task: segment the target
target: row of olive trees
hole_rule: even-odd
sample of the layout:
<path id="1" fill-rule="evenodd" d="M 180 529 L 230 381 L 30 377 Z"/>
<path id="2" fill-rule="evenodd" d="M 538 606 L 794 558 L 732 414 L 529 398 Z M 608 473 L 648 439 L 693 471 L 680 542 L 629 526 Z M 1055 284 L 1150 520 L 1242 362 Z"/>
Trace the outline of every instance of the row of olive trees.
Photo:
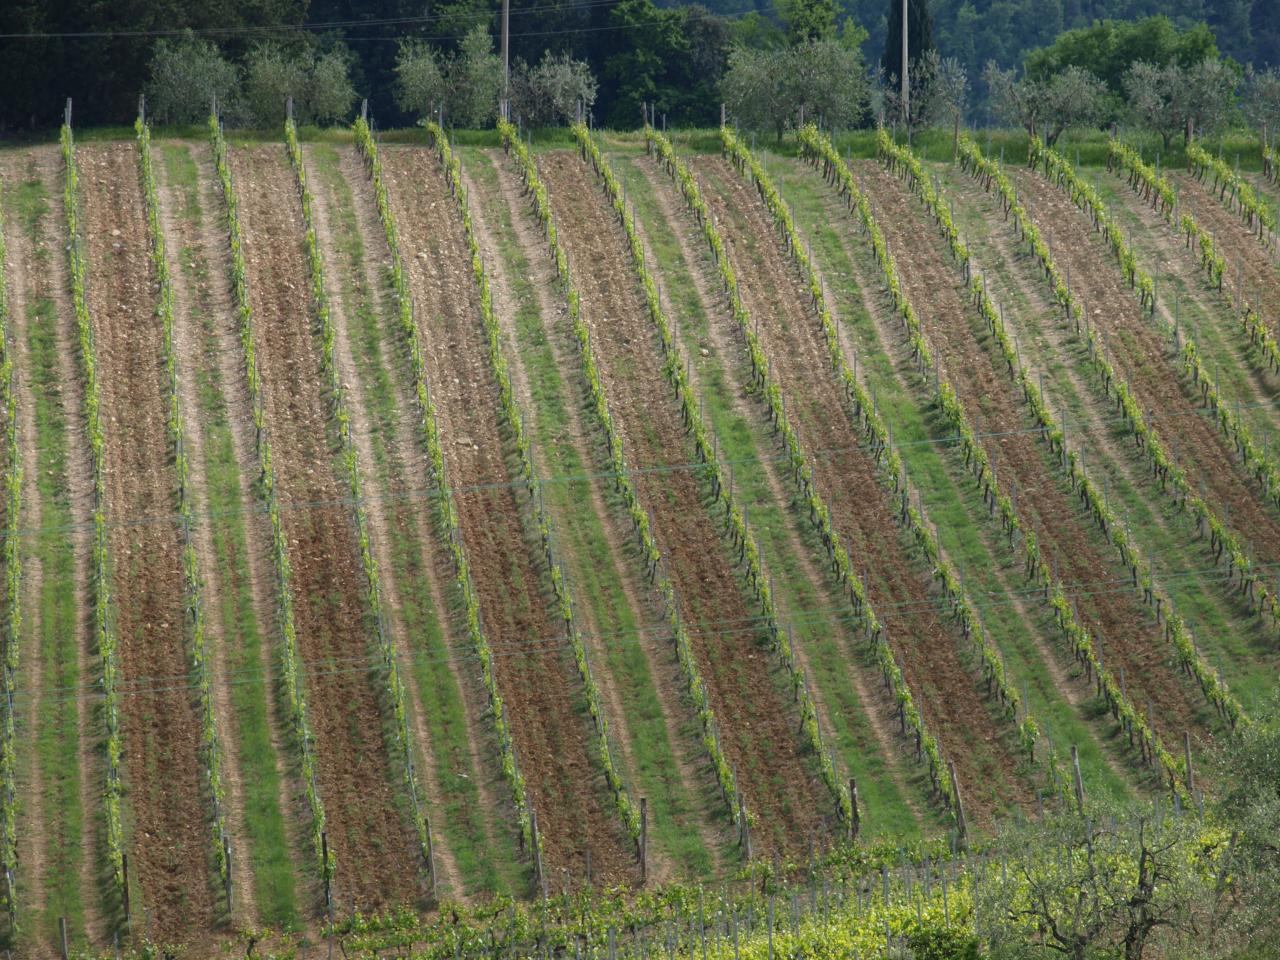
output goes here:
<path id="1" fill-rule="evenodd" d="M 1280 69 L 1274 68 L 1263 72 L 1247 71 L 1243 79 L 1231 65 L 1215 58 L 1188 65 L 1135 62 L 1122 79 L 1124 98 L 1119 103 L 1103 81 L 1082 67 L 1072 66 L 1046 80 L 1033 79 L 988 63 L 984 76 L 998 120 L 1023 127 L 1031 134 L 1042 136 L 1051 147 L 1066 128 L 1098 125 L 1110 119 L 1124 119 L 1138 127 L 1160 135 L 1166 149 L 1180 135 L 1186 138 L 1217 133 L 1236 119 L 1237 90 L 1240 110 L 1252 126 L 1274 132 L 1280 125 Z"/>
<path id="2" fill-rule="evenodd" d="M 357 97 L 350 78 L 351 55 L 343 46 L 321 52 L 310 46 L 288 48 L 270 42 L 251 47 L 242 66 L 230 61 L 211 43 L 189 36 L 175 40 L 162 39 L 157 43 L 150 65 L 150 79 L 146 91 L 150 114 L 163 123 L 195 123 L 207 116 L 215 99 L 220 112 L 232 125 L 251 124 L 271 127 L 282 120 L 287 98 L 293 98 L 295 118 L 301 123 L 331 123 L 348 117 Z"/>
<path id="3" fill-rule="evenodd" d="M 358 98 L 350 77 L 351 59 L 347 50 L 339 46 L 322 52 L 310 46 L 263 43 L 251 48 L 241 65 L 228 60 L 214 44 L 189 35 L 175 40 L 162 39 L 157 43 L 150 66 L 150 80 L 146 89 L 149 113 L 160 122 L 193 123 L 205 118 L 215 100 L 223 117 L 232 125 L 274 126 L 282 119 L 286 101 L 291 97 L 297 122 L 327 124 L 348 119 Z M 419 40 L 402 42 L 396 62 L 396 97 L 400 108 L 421 118 L 443 116 L 446 121 L 459 127 L 481 127 L 493 123 L 503 91 L 502 59 L 493 52 L 491 38 L 482 26 L 467 34 L 453 53 L 446 53 Z M 541 126 L 573 120 L 579 109 L 589 110 L 596 100 L 597 82 L 587 63 L 549 52 L 533 67 L 518 58 L 512 66 L 508 93 L 512 119 L 521 118 L 528 125 Z"/>
<path id="4" fill-rule="evenodd" d="M 396 65 L 396 93 L 398 105 L 407 112 L 421 117 L 442 117 L 447 122 L 460 127 L 484 127 L 494 121 L 503 92 L 502 59 L 493 52 L 492 41 L 484 27 L 477 27 L 466 35 L 455 53 L 446 53 L 422 41 L 405 41 L 400 48 Z M 548 51 L 540 62 L 532 67 L 518 57 L 512 65 L 507 98 L 510 102 L 510 118 L 532 126 L 543 126 L 572 121 L 580 108 L 587 111 L 595 102 L 598 84 L 588 65 L 565 54 L 555 55 Z"/>

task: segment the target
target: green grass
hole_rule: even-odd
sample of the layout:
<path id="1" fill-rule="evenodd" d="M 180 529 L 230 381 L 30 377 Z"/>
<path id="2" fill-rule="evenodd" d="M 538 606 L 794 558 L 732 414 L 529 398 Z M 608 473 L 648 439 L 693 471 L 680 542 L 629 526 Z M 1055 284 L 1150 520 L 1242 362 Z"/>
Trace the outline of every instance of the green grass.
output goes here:
<path id="1" fill-rule="evenodd" d="M 44 911 L 33 919 L 40 939 L 56 936 L 59 917 L 65 916 L 73 933 L 84 931 L 84 901 L 81 886 L 85 816 L 81 803 L 80 732 L 77 699 L 51 692 L 78 688 L 82 681 L 79 668 L 80 625 L 76 617 L 76 562 L 69 534 L 73 524 L 68 477 L 68 426 L 60 398 L 64 389 L 58 360 L 57 312 L 54 300 L 45 297 L 26 305 L 26 348 L 30 359 L 29 378 L 38 443 L 34 463 L 28 464 L 40 506 L 40 528 L 24 544 L 24 563 L 26 571 L 41 570 L 37 596 L 39 629 L 30 655 L 37 668 L 41 688 L 52 693 L 41 696 L 36 716 L 37 727 L 30 739 L 42 786 L 41 807 L 46 826 Z M 43 183 L 35 179 L 18 183 L 5 192 L 6 212 L 36 245 L 34 271 L 49 270 L 51 251 L 40 243 L 41 226 L 52 211 L 52 201 Z"/>
<path id="2" fill-rule="evenodd" d="M 1161 269 L 1165 261 L 1157 239 L 1139 212 L 1144 203 L 1121 178 L 1100 173 L 1097 177 L 1098 190 L 1120 225 L 1124 227 L 1141 267 L 1150 272 L 1156 282 L 1160 306 L 1172 320 L 1176 316 L 1180 328 L 1192 335 L 1228 403 L 1240 402 L 1240 414 L 1259 441 L 1268 434 L 1272 451 L 1280 451 L 1276 435 L 1280 415 L 1273 403 L 1258 406 L 1250 393 L 1252 384 L 1261 381 L 1261 390 L 1267 400 L 1273 401 L 1278 393 L 1276 377 L 1267 371 L 1267 362 L 1261 350 L 1251 344 L 1233 309 L 1235 282 L 1233 243 L 1220 237 L 1220 251 L 1228 260 L 1226 283 L 1221 293 L 1207 284 L 1205 272 L 1198 266 L 1198 249 L 1188 250 L 1175 225 L 1162 224 L 1157 228 L 1180 249 L 1168 273 Z M 1246 284 L 1248 296 L 1253 300 L 1253 287 Z M 1205 203 L 1217 203 L 1213 196 L 1205 196 Z"/>
<path id="3" fill-rule="evenodd" d="M 412 489 L 414 481 L 396 444 L 401 392 L 407 374 L 394 349 L 396 318 L 390 314 L 392 298 L 389 276 L 384 274 L 382 296 L 367 286 L 362 267 L 367 255 L 356 218 L 355 197 L 340 168 L 340 152 L 326 142 L 309 151 L 310 167 L 337 200 L 331 209 L 331 228 L 341 258 L 330 274 L 337 284 L 336 294 L 352 321 L 351 332 L 359 395 L 371 421 L 370 439 L 377 492 L 387 499 L 389 547 L 400 606 L 394 612 L 414 646 L 411 670 L 425 714 L 437 775 L 447 799 L 442 816 L 433 817 L 433 829 L 443 832 L 456 862 L 467 893 L 517 891 L 527 887 L 524 869 L 506 830 L 486 831 L 478 787 L 482 772 L 472 763 L 461 690 L 447 662 L 449 653 L 441 617 L 432 600 L 422 540 L 430 532 L 419 529 L 412 504 L 396 505 L 396 495 Z M 452 577 L 446 584 L 451 596 L 457 592 Z"/>
<path id="4" fill-rule="evenodd" d="M 709 422 L 718 438 L 722 457 L 733 464 L 734 480 L 778 592 L 781 611 L 792 626 L 799 649 L 806 652 L 811 679 L 826 704 L 826 740 L 858 782 L 864 829 L 867 835 L 915 835 L 921 827 L 894 782 L 895 769 L 923 796 L 927 788 L 922 769 L 884 755 L 858 697 L 845 651 L 858 643 L 846 599 L 825 576 L 815 583 L 791 540 L 799 536 L 813 570 L 826 570 L 826 558 L 788 479 L 782 481 L 789 498 L 785 505 L 775 501 L 770 485 L 770 472 L 758 458 L 778 456 L 779 450 L 763 419 L 743 417 L 730 399 L 745 389 L 754 396 L 750 373 L 740 353 L 722 357 L 709 339 L 710 322 L 693 281 L 694 266 L 685 260 L 672 224 L 665 219 L 639 165 L 648 161 L 615 154 L 611 160 L 644 226 L 650 248 L 661 271 L 670 308 L 687 353 L 696 358 L 704 348 L 710 355 L 699 361 L 700 396 Z M 931 827 L 941 824 L 934 810 L 929 810 Z M 708 258 L 705 267 L 715 269 Z"/>
<path id="5" fill-rule="evenodd" d="M 543 485 L 544 499 L 564 548 L 561 556 L 575 602 L 589 609 L 593 629 L 602 639 L 599 646 L 623 708 L 625 723 L 614 728 L 614 737 L 626 736 L 632 769 L 632 787 L 648 800 L 651 812 L 649 837 L 662 858 L 670 861 L 682 875 L 693 877 L 709 875 L 713 858 L 694 825 L 708 806 L 693 795 L 677 774 L 676 751 L 698 740 L 691 724 L 683 745 L 671 743 L 654 679 L 641 644 L 627 641 L 641 632 L 664 632 L 667 628 L 656 608 L 633 608 L 623 582 L 628 578 L 639 596 L 649 592 L 640 571 L 643 561 L 627 542 L 628 571 L 620 568 L 596 511 L 587 508 L 592 493 L 590 480 L 567 480 Z M 548 325 L 568 323 L 560 316 L 542 317 L 533 284 L 533 269 L 517 239 L 509 211 L 498 186 L 498 174 L 486 154 L 472 153 L 466 158 L 469 175 L 481 189 L 484 216 L 497 238 L 513 301 L 514 340 L 507 352 L 524 371 L 533 398 L 531 424 L 536 468 L 540 477 L 580 477 L 607 469 L 603 438 L 596 435 L 587 452 L 568 440 L 572 405 L 577 405 L 582 423 L 593 425 L 587 392 L 576 363 L 562 378 L 549 337 Z M 602 494 L 610 510 L 624 509 L 611 487 L 601 482 Z M 565 351 L 574 350 L 565 337 Z"/>
<path id="6" fill-rule="evenodd" d="M 177 251 L 178 265 L 198 299 L 187 306 L 202 334 L 195 421 L 200 431 L 204 456 L 203 469 L 207 502 L 201 506 L 211 514 L 210 532 L 221 589 L 218 616 L 230 673 L 244 681 L 230 685 L 237 747 L 244 792 L 246 832 L 251 861 L 248 867 L 261 921 L 271 927 L 293 929 L 301 920 L 293 859 L 280 800 L 281 782 L 269 715 L 269 679 L 263 665 L 263 631 L 271 625 L 259 623 L 254 608 L 252 586 L 247 577 L 247 541 L 243 511 L 244 484 L 236 456 L 218 364 L 214 310 L 209 293 L 209 265 L 202 250 L 188 247 Z M 166 183 L 180 192 L 182 203 L 176 213 L 198 227 L 202 219 L 196 165 L 185 145 L 161 144 L 161 171 Z"/>
<path id="7" fill-rule="evenodd" d="M 1089 788 L 1119 797 L 1127 795 L 1130 786 L 1115 775 L 1103 752 L 1117 752 L 1109 740 L 1114 736 L 1102 702 L 1091 696 L 1078 712 L 1057 689 L 1031 636 L 1056 637 L 1056 625 L 1034 597 L 1028 601 L 1026 617 L 1007 597 L 1026 588 L 1019 559 L 985 506 L 946 425 L 907 356 L 886 350 L 864 305 L 856 277 L 880 275 L 850 214 L 837 228 L 829 219 L 827 189 L 817 174 L 795 162 L 766 156 L 763 161 L 791 209 L 827 282 L 830 298 L 841 322 L 853 332 L 865 381 L 873 386 L 881 413 L 892 427 L 895 441 L 951 560 L 964 575 L 967 592 L 980 609 L 985 627 L 1005 655 L 1007 669 L 1062 755 L 1070 743 L 1077 743 Z M 985 329 L 971 310 L 964 319 L 980 340 Z M 1102 719 L 1107 732 L 1098 731 L 1094 719 Z M 842 235 L 857 262 L 849 256 Z"/>
<path id="8" fill-rule="evenodd" d="M 1073 431 L 1073 442 L 1081 444 L 1090 474 L 1105 488 L 1109 502 L 1129 523 L 1147 556 L 1165 560 L 1160 581 L 1192 628 L 1207 658 L 1221 673 L 1249 712 L 1265 703 L 1274 673 L 1274 644 L 1245 605 L 1236 600 L 1231 589 L 1202 574 L 1213 565 L 1205 543 L 1173 500 L 1161 492 L 1123 425 L 1110 416 L 1113 406 L 1102 397 L 1085 348 L 1073 339 L 1067 351 L 1056 350 L 1038 324 L 1027 320 L 1035 312 L 1016 289 L 1014 272 L 1020 269 L 1038 298 L 1046 288 L 1041 275 L 1025 260 L 1014 266 L 998 257 L 986 237 L 996 204 L 991 200 L 971 201 L 965 198 L 977 192 L 955 195 L 958 224 L 972 248 L 1006 303 L 1013 307 L 1006 318 L 1017 329 L 1025 364 L 1045 372 L 1045 387 L 1053 408 L 1066 411 Z M 1177 456 L 1178 421 L 1172 418 L 1158 428 Z M 1125 463 L 1116 462 L 1102 444 L 1108 437 L 1128 455 Z M 1107 423 L 1095 423 L 1088 406 L 1091 398 L 1110 418 Z M 944 181 L 965 176 L 961 171 L 937 168 Z M 1093 397 L 1079 393 L 1076 378 Z"/>

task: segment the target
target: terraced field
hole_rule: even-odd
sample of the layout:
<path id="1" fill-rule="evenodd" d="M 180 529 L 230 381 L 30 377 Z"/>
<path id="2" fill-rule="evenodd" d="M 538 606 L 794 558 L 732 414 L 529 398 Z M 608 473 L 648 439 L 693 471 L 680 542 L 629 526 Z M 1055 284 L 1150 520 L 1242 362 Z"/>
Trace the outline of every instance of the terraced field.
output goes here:
<path id="1" fill-rule="evenodd" d="M 584 128 L 532 150 L 505 124 L 482 146 L 451 147 L 439 129 L 381 142 L 360 122 L 351 136 L 242 141 L 213 123 L 207 139 L 137 138 L 6 149 L 0 156 L 0 334 L 4 723 L 0 730 L 0 831 L 5 947 L 35 958 L 123 945 L 162 944 L 213 957 L 245 929 L 284 930 L 313 945 L 333 922 L 614 888 L 632 893 L 670 880 L 716 884 L 848 842 L 969 837 L 1076 797 L 1170 795 L 1189 805 L 1215 786 L 1199 770 L 1216 740 L 1259 705 L 1280 666 L 1280 441 L 1277 255 L 1242 182 L 1213 167 L 1160 173 L 1117 143 L 1109 167 L 1081 171 L 1039 147 L 1034 166 L 1005 168 L 966 138 L 960 164 L 925 163 L 881 134 L 875 159 L 848 160 L 816 129 L 801 131 L 798 150 L 754 153 L 726 129 L 714 154 L 657 133 L 599 136 Z"/>

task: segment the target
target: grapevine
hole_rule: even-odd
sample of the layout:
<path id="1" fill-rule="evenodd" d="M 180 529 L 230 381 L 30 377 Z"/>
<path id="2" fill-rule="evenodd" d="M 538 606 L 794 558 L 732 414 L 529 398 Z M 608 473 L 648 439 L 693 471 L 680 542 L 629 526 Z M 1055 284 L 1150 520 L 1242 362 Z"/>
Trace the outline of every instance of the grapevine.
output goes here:
<path id="1" fill-rule="evenodd" d="M 117 642 L 111 612 L 109 537 L 105 508 L 106 502 L 103 459 L 105 444 L 100 403 L 100 386 L 97 373 L 92 325 L 87 302 L 87 268 L 81 249 L 79 211 L 79 186 L 74 137 L 69 124 L 64 123 L 61 132 L 61 149 L 65 167 L 64 204 L 68 226 L 68 251 L 73 302 L 80 355 L 80 365 L 85 387 L 85 403 L 93 480 L 93 568 L 95 637 L 102 664 L 103 714 L 106 730 L 106 779 L 104 793 L 107 853 L 116 890 L 126 897 L 124 865 L 124 834 L 121 816 L 123 789 L 121 770 L 123 751 L 119 720 Z"/>
<path id="2" fill-rule="evenodd" d="M 373 181 L 379 214 L 392 258 L 392 279 L 397 301 L 399 326 L 410 358 L 416 403 L 421 414 L 425 443 L 433 477 L 443 493 L 436 500 L 443 529 L 447 532 L 456 580 L 464 601 L 468 635 L 480 661 L 483 680 L 489 698 L 490 712 L 498 739 L 502 771 L 510 786 L 520 834 L 526 850 L 541 850 L 541 836 L 533 831 L 530 805 L 523 776 L 519 770 L 509 723 L 497 681 L 494 654 L 484 633 L 478 595 L 472 579 L 452 488 L 448 485 L 444 452 L 435 404 L 430 395 L 421 337 L 407 275 L 400 249 L 398 232 L 378 147 L 362 117 L 355 122 L 355 136 Z"/>
<path id="3" fill-rule="evenodd" d="M 184 545 L 182 555 L 187 616 L 190 621 L 191 660 L 200 702 L 202 743 L 210 793 L 213 804 L 213 835 L 214 855 L 220 879 L 225 883 L 230 867 L 226 857 L 229 838 L 222 806 L 224 795 L 221 767 L 221 746 L 217 731 L 215 708 L 209 668 L 199 562 L 192 531 L 195 523 L 185 425 L 180 399 L 177 359 L 173 337 L 174 301 L 167 250 L 160 218 L 160 207 L 152 153 L 150 127 L 140 117 L 135 123 L 149 230 L 152 262 L 159 285 L 158 311 L 162 322 L 162 346 L 169 391 L 168 427 L 174 451 L 175 468 L 178 476 L 179 515 Z"/>
<path id="4" fill-rule="evenodd" d="M 1183 472 L 1168 461 L 1155 430 L 1144 420 L 1129 388 L 1105 356 L 1104 346 L 1095 328 L 1089 326 L 1082 306 L 1062 281 L 1058 268 L 1003 170 L 983 154 L 969 138 L 961 140 L 961 162 L 972 175 L 998 190 L 1003 202 L 1040 261 L 1055 292 L 1055 301 L 1074 317 L 1077 334 L 1085 337 L 1108 399 L 1115 393 L 1115 400 L 1152 463 L 1154 474 L 1160 478 L 1162 491 L 1172 484 L 1182 508 L 1189 509 L 1200 527 L 1208 526 L 1216 544 L 1229 548 L 1234 539 L 1206 502 L 1192 492 Z M 1207 699 L 1232 727 L 1246 718 L 1240 702 L 1231 695 L 1219 673 L 1204 663 L 1185 620 L 1173 611 L 1172 603 L 1166 599 L 1169 609 L 1165 627 L 1167 638 L 1174 643 L 1180 664 L 1195 677 Z M 1149 560 L 1145 576 L 1138 580 L 1142 557 L 1133 539 L 1108 506 L 1097 486 L 1086 474 L 1079 452 L 1070 454 L 1075 464 L 1072 472 L 1105 535 L 1111 540 L 1130 570 L 1135 586 L 1140 582 L 1151 603 L 1163 595 L 1153 581 Z M 1024 376 L 1028 395 L 1041 397 L 1032 410 L 1052 436 L 1056 423 L 1037 387 Z M 1016 364 L 1016 349 L 1010 358 L 1010 346 L 1005 347 L 1006 359 Z M 989 324 L 996 311 L 987 311 Z"/>
<path id="5" fill-rule="evenodd" d="M 225 203 L 230 251 L 230 270 L 259 462 L 261 495 L 265 501 L 272 532 L 272 551 L 277 577 L 279 615 L 282 641 L 281 671 L 292 731 L 302 757 L 301 772 L 311 816 L 311 842 L 324 880 L 332 879 L 335 864 L 333 852 L 324 855 L 325 810 L 316 780 L 318 765 L 312 745 L 313 740 L 308 721 L 294 614 L 291 564 L 288 555 L 288 540 L 283 527 L 268 433 L 261 375 L 257 365 L 252 311 L 236 195 L 228 161 L 228 151 L 220 121 L 211 115 L 209 122 L 213 153 Z"/>
<path id="6" fill-rule="evenodd" d="M 560 244 L 547 193 L 532 158 L 513 126 L 500 120 L 499 131 L 506 149 L 513 154 L 532 199 L 534 212 L 547 237 L 567 304 L 583 369 L 591 391 L 595 413 L 605 434 L 616 488 L 623 497 L 643 548 L 651 579 L 655 582 L 671 627 L 678 660 L 701 724 L 703 745 L 709 754 L 730 820 L 741 828 L 744 816 L 748 825 L 751 817 L 733 769 L 721 747 L 716 718 L 708 690 L 700 672 L 680 609 L 656 539 L 650 514 L 641 503 L 630 476 L 619 431 L 609 410 L 606 389 L 591 345 L 590 332 L 581 315 L 579 294 L 572 283 L 567 254 Z M 690 396 L 681 393 L 682 411 L 693 428 L 701 459 L 706 462 L 706 435 L 700 421 L 691 420 L 697 409 Z M 772 633 L 778 632 L 763 592 L 769 586 L 757 575 L 757 595 Z M 656 307 L 656 290 L 651 281 L 644 285 L 651 315 Z M 740 538 L 738 542 L 751 556 L 748 566 L 755 561 L 754 544 Z M 667 363 L 668 376 L 684 377 L 682 365 Z M 721 498 L 727 495 L 727 488 L 717 474 L 712 483 Z M 580 125 L 575 125 L 574 133 L 581 143 Z M 634 257 L 636 239 L 630 235 Z"/>
<path id="7" fill-rule="evenodd" d="M 345 469 L 357 543 L 365 576 L 365 601 L 374 618 L 378 645 L 385 673 L 385 690 L 390 699 L 397 743 L 402 756 L 407 789 L 413 806 L 412 817 L 423 857 L 434 875 L 433 843 L 429 821 L 422 808 L 416 774 L 403 683 L 393 640 L 388 635 L 381 596 L 379 569 L 372 545 L 372 536 L 364 506 L 363 489 L 357 452 L 351 430 L 351 417 L 339 371 L 336 354 L 337 331 L 332 318 L 314 217 L 314 199 L 310 189 L 295 124 L 291 118 L 284 124 L 286 147 L 295 176 L 304 218 L 306 247 L 312 284 L 313 303 L 320 330 L 322 371 L 327 378 L 342 448 L 341 460 Z"/>

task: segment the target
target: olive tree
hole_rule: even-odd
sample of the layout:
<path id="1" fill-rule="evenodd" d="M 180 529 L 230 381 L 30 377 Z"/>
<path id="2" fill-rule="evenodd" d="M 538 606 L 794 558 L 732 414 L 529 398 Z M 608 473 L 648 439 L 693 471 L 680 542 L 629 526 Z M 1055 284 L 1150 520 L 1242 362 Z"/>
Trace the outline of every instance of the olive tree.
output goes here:
<path id="1" fill-rule="evenodd" d="M 1256 71 L 1251 67 L 1246 70 L 1241 100 L 1242 109 L 1251 126 L 1265 133 L 1269 140 L 1274 137 L 1275 132 L 1280 128 L 1280 68 L 1273 67 L 1263 71 Z"/>
<path id="2" fill-rule="evenodd" d="M 1166 150 L 1180 131 L 1188 141 L 1195 133 L 1211 133 L 1220 129 L 1230 117 L 1238 76 L 1225 62 L 1207 59 L 1186 67 L 1174 63 L 1158 66 L 1144 62 L 1135 63 L 1124 77 L 1124 87 L 1131 119 L 1137 125 L 1160 135 Z"/>
<path id="3" fill-rule="evenodd" d="M 512 117 L 519 117 L 530 126 L 543 126 L 571 121 L 576 117 L 579 103 L 587 110 L 594 104 L 599 86 L 587 62 L 574 59 L 566 54 L 554 55 L 548 51 L 536 66 L 530 67 L 521 59 L 513 66 L 511 82 Z"/>
<path id="4" fill-rule="evenodd" d="M 157 41 L 150 63 L 150 78 L 145 88 L 150 114 L 161 122 L 178 123 L 193 123 L 207 117 L 215 98 L 228 118 L 238 118 L 238 102 L 239 72 L 235 65 L 226 60 L 215 45 L 189 34 L 177 40 L 161 39 Z"/>
<path id="5" fill-rule="evenodd" d="M 263 126 L 271 126 L 280 121 L 284 114 L 286 99 L 293 98 L 294 116 L 299 123 L 331 123 L 345 118 L 357 97 L 349 76 L 349 55 L 344 48 L 334 48 L 318 57 L 313 49 L 287 49 L 271 42 L 253 46 L 246 59 L 245 78 L 245 97 L 250 111 L 256 122 Z"/>
<path id="6" fill-rule="evenodd" d="M 1107 89 L 1103 81 L 1082 67 L 1071 65 L 1046 80 L 1037 80 L 1024 76 L 1020 77 L 1012 70 L 1002 70 L 992 61 L 988 61 L 983 75 L 996 116 L 1001 122 L 1022 127 L 1032 136 L 1040 135 L 1051 148 L 1066 130 L 1073 127 L 1094 125 L 1101 122 L 1107 111 Z"/>
<path id="7" fill-rule="evenodd" d="M 397 104 L 406 112 L 422 117 L 434 115 L 437 109 L 443 106 L 448 97 L 447 63 L 439 51 L 424 41 L 411 39 L 401 41 L 396 58 L 394 93 Z"/>
<path id="8" fill-rule="evenodd" d="M 494 119 L 502 86 L 502 60 L 493 53 L 491 38 L 483 26 L 477 26 L 463 38 L 456 53 L 447 55 L 423 42 L 411 41 L 402 42 L 397 55 L 395 93 L 398 105 L 407 112 L 423 117 L 434 116 L 441 107 L 454 124 L 464 127 L 481 127 Z"/>
<path id="9" fill-rule="evenodd" d="M 1000 865 L 989 871 L 975 893 L 980 932 L 989 943 L 993 958 L 1060 957 L 1076 960 L 1098 957 L 1121 957 L 1136 960 L 1155 955 L 1194 956 L 1188 950 L 1198 934 L 1211 927 L 1218 896 L 1220 870 L 1228 845 L 1226 836 L 1208 829 L 1195 813 L 1156 803 L 1153 807 L 1118 810 L 1113 814 L 1098 806 L 1085 817 L 1070 811 L 998 835 L 995 853 Z"/>
<path id="10" fill-rule="evenodd" d="M 721 86 L 727 108 L 739 125 L 752 130 L 772 129 L 779 140 L 787 129 L 805 120 L 820 120 L 832 128 L 850 127 L 864 116 L 869 98 L 869 87 L 861 55 L 836 39 L 811 40 L 785 49 L 761 50 L 738 46 L 730 52 L 728 69 Z"/>

